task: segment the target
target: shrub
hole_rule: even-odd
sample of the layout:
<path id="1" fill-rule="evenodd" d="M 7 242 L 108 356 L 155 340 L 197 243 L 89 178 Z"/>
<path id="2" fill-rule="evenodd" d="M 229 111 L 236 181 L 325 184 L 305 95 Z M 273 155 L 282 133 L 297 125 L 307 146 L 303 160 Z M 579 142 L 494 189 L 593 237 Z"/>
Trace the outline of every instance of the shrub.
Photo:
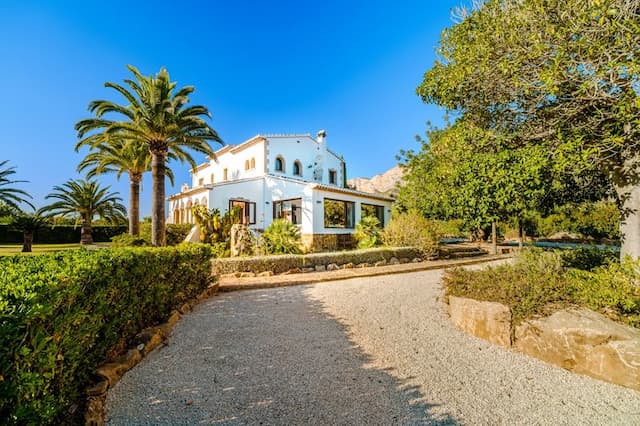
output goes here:
<path id="1" fill-rule="evenodd" d="M 151 244 L 143 238 L 134 236 L 127 233 L 124 234 L 122 234 L 112 237 L 111 240 L 112 242 L 111 247 L 115 248 L 120 247 L 136 247 L 147 246 Z"/>
<path id="2" fill-rule="evenodd" d="M 201 292 L 210 284 L 210 249 L 203 245 L 187 245 L 177 248 L 128 248 L 91 251 L 73 250 L 31 257 L 9 256 L 0 258 L 0 397 L 0 424 L 44 424 L 59 423 L 70 405 L 81 397 L 97 365 L 107 357 L 107 352 L 123 339 L 130 339 L 143 328 L 163 321 L 173 309 Z"/>
<path id="3" fill-rule="evenodd" d="M 389 246 L 400 247 L 415 247 L 422 251 L 423 255 L 429 255 L 435 253 L 439 242 L 438 227 L 434 222 L 430 221 L 415 211 L 408 211 L 410 212 L 401 213 L 393 216 L 382 233 L 382 239 L 385 244 Z"/>
<path id="4" fill-rule="evenodd" d="M 167 224 L 166 228 L 166 233 L 167 245 L 174 246 L 182 243 L 185 239 L 191 230 L 194 225 L 192 224 Z"/>
<path id="5" fill-rule="evenodd" d="M 354 236 L 358 243 L 358 248 L 361 249 L 376 247 L 382 244 L 381 233 L 381 225 L 379 220 L 374 216 L 364 216 L 355 228 Z"/>
<path id="6" fill-rule="evenodd" d="M 351 263 L 355 264 L 362 263 L 374 264 L 379 261 L 388 261 L 393 257 L 398 258 L 413 259 L 421 255 L 418 249 L 412 247 L 396 248 L 381 247 L 377 248 L 348 251 L 290 255 L 280 255 L 245 257 L 218 259 L 212 260 L 212 269 L 215 274 L 225 274 L 239 272 L 256 272 L 271 271 L 275 273 L 282 273 L 295 268 L 315 267 L 317 265 L 326 265 L 334 263 L 340 265 Z"/>
<path id="7" fill-rule="evenodd" d="M 619 253 L 611 249 L 600 249 L 596 247 L 588 248 L 579 248 L 563 250 L 558 251 L 564 267 L 573 268 L 589 271 L 601 266 L 607 265 L 618 260 L 619 258 Z"/>
<path id="8" fill-rule="evenodd" d="M 167 245 L 172 246 L 178 245 L 182 243 L 193 226 L 193 224 L 166 224 L 166 233 Z M 151 246 L 151 224 L 150 220 L 145 220 L 140 223 L 140 233 L 139 238 L 143 239 L 146 243 L 146 245 Z"/>
<path id="9" fill-rule="evenodd" d="M 267 228 L 262 235 L 262 245 L 263 249 L 266 254 L 293 254 L 300 253 L 301 237 L 297 228 L 289 221 L 282 219 L 276 219 Z"/>
<path id="10" fill-rule="evenodd" d="M 444 281 L 447 295 L 451 295 L 501 303 L 510 307 L 513 315 L 513 325 L 537 315 L 546 315 L 559 308 L 577 305 L 601 312 L 616 320 L 640 328 L 640 288 L 636 284 L 640 278 L 640 261 L 634 262 L 612 263 L 596 268 L 592 272 L 563 267 L 562 260 L 557 252 L 542 252 L 535 250 L 525 250 L 513 265 L 504 265 L 479 271 L 456 269 L 447 272 Z"/>

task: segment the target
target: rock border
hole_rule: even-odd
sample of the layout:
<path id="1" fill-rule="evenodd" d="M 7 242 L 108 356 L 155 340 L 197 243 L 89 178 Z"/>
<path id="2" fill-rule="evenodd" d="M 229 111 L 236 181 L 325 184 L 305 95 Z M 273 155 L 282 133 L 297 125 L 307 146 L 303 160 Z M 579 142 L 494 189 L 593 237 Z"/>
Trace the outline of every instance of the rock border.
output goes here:
<path id="1" fill-rule="evenodd" d="M 105 403 L 108 390 L 116 384 L 126 372 L 142 361 L 142 359 L 163 343 L 184 314 L 188 313 L 197 304 L 219 293 L 219 283 L 215 282 L 190 301 L 184 304 L 178 309 L 171 312 L 167 321 L 162 324 L 146 328 L 137 334 L 124 354 L 115 361 L 101 364 L 95 371 L 95 377 L 99 378 L 95 384 L 85 389 L 86 401 L 84 420 L 86 426 L 101 426 L 105 424 Z"/>
<path id="2" fill-rule="evenodd" d="M 597 312 L 584 308 L 568 308 L 562 309 L 548 316 L 525 320 L 514 329 L 510 307 L 500 303 L 483 301 L 455 296 L 448 296 L 448 309 L 450 318 L 453 324 L 467 334 L 486 340 L 493 344 L 517 351 L 526 355 L 575 373 L 640 391 L 640 330 L 617 323 Z"/>

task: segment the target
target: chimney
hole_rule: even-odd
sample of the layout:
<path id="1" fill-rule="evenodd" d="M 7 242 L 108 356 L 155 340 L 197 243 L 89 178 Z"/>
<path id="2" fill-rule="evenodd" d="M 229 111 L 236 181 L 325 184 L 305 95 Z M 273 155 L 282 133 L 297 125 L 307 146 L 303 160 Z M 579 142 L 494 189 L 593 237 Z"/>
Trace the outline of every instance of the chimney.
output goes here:
<path id="1" fill-rule="evenodd" d="M 327 146 L 326 145 L 326 131 L 324 130 L 320 130 L 317 134 L 317 140 L 319 144 L 319 148 L 320 154 L 321 155 L 325 158 Z"/>

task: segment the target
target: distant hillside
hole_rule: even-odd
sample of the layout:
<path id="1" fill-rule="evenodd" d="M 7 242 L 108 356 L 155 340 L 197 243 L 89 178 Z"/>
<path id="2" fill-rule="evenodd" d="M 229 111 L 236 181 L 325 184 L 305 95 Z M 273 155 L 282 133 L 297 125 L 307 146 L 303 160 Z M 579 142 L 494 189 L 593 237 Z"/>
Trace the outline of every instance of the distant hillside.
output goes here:
<path id="1" fill-rule="evenodd" d="M 397 196 L 398 190 L 397 185 L 401 182 L 403 173 L 399 166 L 396 166 L 382 174 L 376 175 L 371 178 L 367 178 L 359 177 L 347 180 L 348 187 L 364 192 L 382 194 L 393 196 Z"/>

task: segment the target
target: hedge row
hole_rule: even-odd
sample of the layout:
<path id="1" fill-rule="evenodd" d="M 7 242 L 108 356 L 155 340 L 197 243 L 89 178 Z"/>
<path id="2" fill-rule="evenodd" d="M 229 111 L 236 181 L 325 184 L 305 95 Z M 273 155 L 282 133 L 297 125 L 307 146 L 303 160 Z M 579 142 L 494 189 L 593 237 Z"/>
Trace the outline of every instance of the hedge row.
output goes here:
<path id="1" fill-rule="evenodd" d="M 82 249 L 37 256 L 9 256 L 0 258 L 0 386 L 0 424 L 43 424 L 60 423 L 72 403 L 78 401 L 91 378 L 91 374 L 117 344 L 130 339 L 141 329 L 164 321 L 172 310 L 197 295 L 210 284 L 210 247 L 194 244 L 172 248 L 127 248 L 90 251 Z"/>
<path id="2" fill-rule="evenodd" d="M 364 263 L 373 263 L 384 260 L 389 261 L 392 257 L 413 259 L 421 256 L 421 252 L 415 248 L 373 248 L 368 249 L 340 252 L 317 253 L 301 255 L 279 255 L 252 257 L 220 258 L 212 260 L 212 270 L 214 274 L 225 274 L 239 272 L 256 272 L 271 271 L 276 274 L 285 272 L 292 269 L 314 267 L 318 265 L 325 265 L 334 264 L 341 265 L 349 263 L 357 264 Z"/>
<path id="3" fill-rule="evenodd" d="M 80 239 L 81 226 L 57 225 L 59 226 L 50 226 L 44 227 L 36 232 L 34 236 L 34 243 L 51 244 L 61 244 L 78 243 Z M 110 242 L 112 237 L 127 232 L 127 226 L 94 226 L 92 234 L 95 242 Z M 23 241 L 23 232 L 12 229 L 10 224 L 0 224 L 0 243 L 9 244 L 21 244 Z"/>

